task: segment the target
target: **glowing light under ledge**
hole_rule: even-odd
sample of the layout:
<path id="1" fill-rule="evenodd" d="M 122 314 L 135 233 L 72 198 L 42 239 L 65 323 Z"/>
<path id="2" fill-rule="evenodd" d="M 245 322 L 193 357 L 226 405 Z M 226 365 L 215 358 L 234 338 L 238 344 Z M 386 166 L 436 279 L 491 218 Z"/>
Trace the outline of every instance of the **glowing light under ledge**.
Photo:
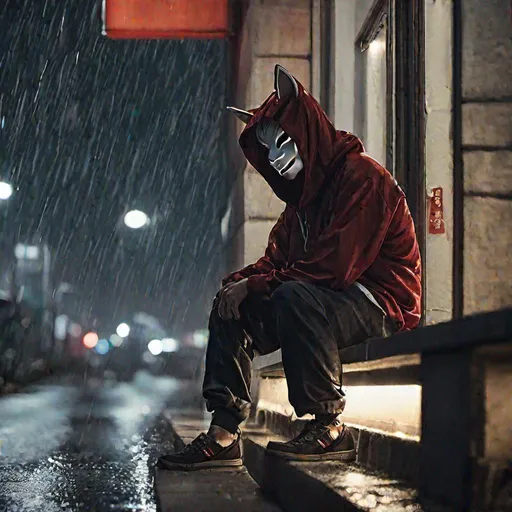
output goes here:
<path id="1" fill-rule="evenodd" d="M 348 386 L 344 388 L 347 396 L 347 404 L 343 416 L 345 421 L 350 424 L 372 430 L 385 432 L 397 436 L 419 440 L 421 421 L 421 385 L 391 385 L 389 386 Z M 271 379 L 271 386 L 263 380 L 260 384 L 260 395 L 257 408 L 289 416 L 291 420 L 298 419 L 288 401 L 288 391 L 285 379 Z M 300 419 L 310 419 L 309 415 Z"/>

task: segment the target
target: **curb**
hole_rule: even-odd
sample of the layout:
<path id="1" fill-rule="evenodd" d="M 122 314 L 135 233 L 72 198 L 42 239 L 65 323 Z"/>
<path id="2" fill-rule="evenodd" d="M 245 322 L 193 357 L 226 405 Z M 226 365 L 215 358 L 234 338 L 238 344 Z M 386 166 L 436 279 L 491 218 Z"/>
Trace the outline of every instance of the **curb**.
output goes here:
<path id="1" fill-rule="evenodd" d="M 273 497 L 285 512 L 309 512 L 317 510 L 369 511 L 377 509 L 382 510 L 414 510 L 414 512 L 449 512 L 446 508 L 433 504 L 419 504 L 417 500 L 417 491 L 412 487 L 397 480 L 391 479 L 386 475 L 363 468 L 357 464 L 332 461 L 318 462 L 297 462 L 285 460 L 267 453 L 265 448 L 266 438 L 244 437 L 244 462 L 249 472 L 265 493 Z"/>

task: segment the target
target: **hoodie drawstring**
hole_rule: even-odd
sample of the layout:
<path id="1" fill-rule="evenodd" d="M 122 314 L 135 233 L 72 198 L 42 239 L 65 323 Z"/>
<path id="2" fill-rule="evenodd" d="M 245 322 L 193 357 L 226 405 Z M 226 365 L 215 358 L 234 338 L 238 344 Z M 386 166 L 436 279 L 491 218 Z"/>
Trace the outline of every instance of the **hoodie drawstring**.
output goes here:
<path id="1" fill-rule="evenodd" d="M 307 221 L 307 216 L 305 212 L 304 217 L 304 223 L 302 220 L 298 211 L 296 213 L 299 223 L 304 241 L 304 250 L 307 254 L 308 246 L 309 227 Z"/>

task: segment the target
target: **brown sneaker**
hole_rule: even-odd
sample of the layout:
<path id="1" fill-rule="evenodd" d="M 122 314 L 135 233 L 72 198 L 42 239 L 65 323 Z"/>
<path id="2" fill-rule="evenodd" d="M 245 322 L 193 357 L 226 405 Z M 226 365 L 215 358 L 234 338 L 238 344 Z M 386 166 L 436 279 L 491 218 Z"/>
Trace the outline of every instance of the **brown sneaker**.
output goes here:
<path id="1" fill-rule="evenodd" d="M 278 442 L 269 442 L 267 446 L 267 453 L 284 458 L 292 460 L 313 461 L 333 460 L 346 461 L 354 461 L 356 457 L 355 442 L 353 436 L 348 427 L 335 420 L 335 424 L 340 430 L 339 436 L 333 439 L 329 428 L 318 421 L 314 420 L 308 422 L 300 434 L 295 438 L 290 441 L 284 443 Z"/>
<path id="2" fill-rule="evenodd" d="M 242 457 L 240 432 L 238 432 L 236 439 L 228 447 L 221 447 L 216 441 L 206 434 L 202 433 L 181 451 L 173 454 L 164 455 L 158 459 L 157 467 L 164 469 L 189 471 L 194 470 L 217 468 L 236 467 L 243 465 Z"/>

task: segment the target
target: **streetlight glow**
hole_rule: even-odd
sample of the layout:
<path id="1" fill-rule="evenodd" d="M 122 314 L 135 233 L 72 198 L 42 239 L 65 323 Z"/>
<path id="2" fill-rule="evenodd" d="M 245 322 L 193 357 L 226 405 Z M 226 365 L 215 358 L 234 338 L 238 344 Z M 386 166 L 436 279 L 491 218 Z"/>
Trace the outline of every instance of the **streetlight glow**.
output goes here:
<path id="1" fill-rule="evenodd" d="M 96 333 L 92 332 L 88 332 L 84 337 L 83 339 L 83 343 L 86 348 L 90 348 L 90 349 L 94 348 L 97 344 L 99 340 L 98 336 Z"/>
<path id="2" fill-rule="evenodd" d="M 158 339 L 154 339 L 149 342 L 148 347 L 149 352 L 154 356 L 156 356 L 162 353 L 163 347 L 162 341 Z"/>
<path id="3" fill-rule="evenodd" d="M 11 196 L 13 192 L 13 188 L 12 185 L 6 182 L 0 181 L 0 200 L 8 200 Z"/>
<path id="4" fill-rule="evenodd" d="M 101 355 L 104 355 L 108 353 L 110 349 L 110 346 L 108 340 L 104 339 L 99 339 L 97 343 L 94 348 L 95 352 Z"/>
<path id="5" fill-rule="evenodd" d="M 139 210 L 132 210 L 127 213 L 124 217 L 124 222 L 126 226 L 132 229 L 138 229 L 143 227 L 149 223 L 149 217 L 143 212 Z"/>
<path id="6" fill-rule="evenodd" d="M 126 323 L 122 323 L 117 327 L 116 331 L 117 335 L 122 338 L 126 338 L 130 333 L 130 327 Z"/>
<path id="7" fill-rule="evenodd" d="M 178 348 L 178 342 L 176 339 L 170 338 L 166 338 L 162 339 L 162 351 L 167 353 L 170 352 L 176 352 Z"/>
<path id="8" fill-rule="evenodd" d="M 124 339 L 120 336 L 117 334 L 115 333 L 111 335 L 109 339 L 111 344 L 115 347 L 117 347 L 121 346 L 124 341 Z"/>

